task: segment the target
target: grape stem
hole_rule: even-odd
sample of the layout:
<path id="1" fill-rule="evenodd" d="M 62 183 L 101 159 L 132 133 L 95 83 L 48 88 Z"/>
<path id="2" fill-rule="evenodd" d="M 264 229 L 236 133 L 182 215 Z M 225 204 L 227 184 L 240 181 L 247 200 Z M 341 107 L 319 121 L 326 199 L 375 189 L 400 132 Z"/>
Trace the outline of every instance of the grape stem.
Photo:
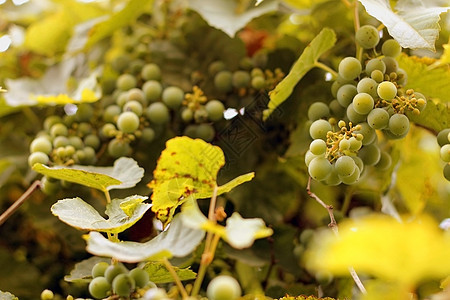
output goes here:
<path id="1" fill-rule="evenodd" d="M 333 209 L 334 209 L 332 205 L 328 205 L 323 201 L 314 193 L 312 192 L 310 187 L 311 183 L 311 177 L 309 177 L 306 189 L 309 196 L 314 199 L 322 206 L 327 210 L 330 218 L 330 222 L 328 225 L 335 235 L 337 236 L 339 235 L 338 230 L 338 226 L 333 213 Z M 361 292 L 361 293 L 366 294 L 367 292 L 364 286 L 356 272 L 353 267 L 349 267 L 349 272 L 357 286 Z"/>
<path id="2" fill-rule="evenodd" d="M 353 5 L 347 0 L 341 0 L 341 2 L 347 7 L 349 8 Z"/>
<path id="3" fill-rule="evenodd" d="M 104 191 L 106 199 L 108 204 L 111 203 L 111 198 L 108 190 L 106 190 Z"/>
<path id="4" fill-rule="evenodd" d="M 320 62 L 316 61 L 314 64 L 314 66 L 322 69 L 327 72 L 331 73 L 333 77 L 333 78 L 337 78 L 338 77 L 338 73 L 334 70 L 332 69 L 328 66 Z"/>
<path id="5" fill-rule="evenodd" d="M 41 183 L 39 180 L 35 180 L 30 186 L 22 195 L 22 196 L 13 203 L 0 217 L 0 226 L 17 210 L 34 191 L 36 188 L 40 187 Z"/>
<path id="6" fill-rule="evenodd" d="M 166 268 L 169 272 L 173 278 L 181 294 L 183 299 L 187 299 L 189 297 L 181 281 L 173 267 L 167 258 L 165 258 L 164 257 L 163 262 Z"/>

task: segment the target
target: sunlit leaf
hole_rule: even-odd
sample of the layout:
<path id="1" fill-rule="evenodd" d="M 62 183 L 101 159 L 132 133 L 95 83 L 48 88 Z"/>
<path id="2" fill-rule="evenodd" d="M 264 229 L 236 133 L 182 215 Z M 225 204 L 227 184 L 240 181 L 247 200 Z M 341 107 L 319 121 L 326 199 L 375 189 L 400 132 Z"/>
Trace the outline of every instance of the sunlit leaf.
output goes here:
<path id="1" fill-rule="evenodd" d="M 419 0 L 399 0 L 396 6 L 397 12 L 392 11 L 388 0 L 359 0 L 364 6 L 369 14 L 383 23 L 392 37 L 398 41 L 403 48 L 410 48 L 414 49 L 421 48 L 435 50 L 435 42 L 438 36 L 440 28 L 438 24 L 440 18 L 440 14 L 447 11 L 450 7 L 427 6 L 425 1 Z"/>
<path id="2" fill-rule="evenodd" d="M 119 233 L 130 227 L 138 221 L 151 206 L 150 204 L 141 203 L 148 197 L 135 195 L 122 199 L 114 199 L 107 204 L 106 211 L 107 219 L 101 216 L 97 210 L 80 198 L 73 198 L 60 200 L 51 207 L 52 213 L 65 223 L 78 229 L 83 230 L 106 232 L 113 233 Z M 120 205 L 125 202 L 128 205 L 125 212 Z M 134 202 L 132 206 L 129 205 Z"/>
<path id="3" fill-rule="evenodd" d="M 442 278 L 450 274 L 450 261 L 448 257 L 450 249 L 450 237 L 440 230 L 437 223 L 429 217 L 423 217 L 410 221 L 406 218 L 402 224 L 391 217 L 380 215 L 374 215 L 354 220 L 348 220 L 339 224 L 339 238 L 330 230 L 324 231 L 322 235 L 318 236 L 305 258 L 306 265 L 316 271 L 324 270 L 337 274 L 343 275 L 348 273 L 348 268 L 352 265 L 359 274 L 370 274 L 381 279 L 399 283 L 410 287 L 425 279 Z"/>
<path id="4" fill-rule="evenodd" d="M 440 62 L 443 64 L 450 64 L 450 39 L 448 43 L 443 45 L 443 49 L 444 49 L 442 56 L 441 54 Z"/>
<path id="5" fill-rule="evenodd" d="M 322 54 L 332 48 L 336 41 L 336 36 L 333 30 L 326 28 L 324 28 L 311 42 L 304 50 L 301 55 L 292 67 L 288 75 L 269 93 L 270 99 L 268 107 L 264 112 L 264 119 L 267 119 L 273 111 L 287 99 L 291 94 L 294 88 L 307 72 L 313 68 Z"/>
<path id="6" fill-rule="evenodd" d="M 92 269 L 94 265 L 100 262 L 104 262 L 111 263 L 111 259 L 102 257 L 93 256 L 80 262 L 75 264 L 74 268 L 70 273 L 70 274 L 65 276 L 64 279 L 66 281 L 75 283 L 76 282 L 81 283 L 85 283 L 89 282 L 92 278 Z"/>
<path id="7" fill-rule="evenodd" d="M 170 283 L 174 282 L 173 276 L 171 274 L 165 267 L 164 263 L 158 262 L 147 262 L 142 268 L 148 272 L 150 281 L 156 284 Z M 190 280 L 195 279 L 197 274 L 189 268 L 179 268 L 173 265 L 173 267 L 179 279 L 183 281 L 186 280 Z"/>
<path id="8" fill-rule="evenodd" d="M 86 237 L 87 241 L 87 251 L 98 256 L 103 256 L 112 257 L 120 261 L 132 263 L 139 262 L 146 260 L 159 260 L 164 258 L 181 257 L 188 255 L 198 246 L 203 239 L 205 234 L 203 230 L 198 230 L 186 227 L 177 215 L 171 223 L 168 229 L 151 240 L 145 243 L 131 242 L 113 242 L 104 237 L 103 235 L 97 232 L 92 232 Z"/>

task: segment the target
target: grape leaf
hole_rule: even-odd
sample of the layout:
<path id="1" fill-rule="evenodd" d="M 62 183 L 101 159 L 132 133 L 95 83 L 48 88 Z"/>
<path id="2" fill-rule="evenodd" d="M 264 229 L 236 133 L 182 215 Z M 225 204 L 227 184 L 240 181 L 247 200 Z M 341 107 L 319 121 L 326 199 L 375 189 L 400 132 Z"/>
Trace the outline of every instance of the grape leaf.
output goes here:
<path id="1" fill-rule="evenodd" d="M 336 36 L 333 30 L 326 28 L 324 28 L 311 42 L 304 50 L 301 55 L 292 67 L 289 73 L 275 88 L 275 89 L 269 92 L 270 100 L 268 104 L 268 108 L 264 111 L 264 120 L 266 120 L 274 110 L 286 100 L 291 94 L 294 88 L 307 72 L 313 68 L 321 55 L 332 47 L 333 47 L 336 41 Z"/>
<path id="2" fill-rule="evenodd" d="M 172 283 L 174 281 L 173 277 L 169 271 L 165 267 L 164 263 L 158 262 L 148 262 L 142 267 L 149 275 L 150 281 L 156 284 Z M 173 265 L 173 267 L 179 279 L 183 281 L 186 280 L 191 280 L 196 278 L 196 273 L 189 268 L 179 268 Z"/>
<path id="3" fill-rule="evenodd" d="M 390 35 L 399 42 L 402 47 L 414 49 L 423 48 L 435 51 L 435 42 L 438 36 L 440 28 L 438 24 L 440 18 L 440 14 L 447 11 L 450 7 L 427 6 L 425 2 L 421 0 L 399 0 L 396 6 L 397 13 L 393 12 L 388 1 L 384 0 L 359 0 L 364 6 L 367 12 L 385 25 Z"/>
<path id="4" fill-rule="evenodd" d="M 105 214 L 110 218 L 107 219 L 103 218 L 93 207 L 80 198 L 73 198 L 60 200 L 51 207 L 52 213 L 65 223 L 80 230 L 86 230 L 113 233 L 119 233 L 130 227 L 138 221 L 151 206 L 150 204 L 142 203 L 148 197 L 135 195 L 122 199 L 114 199 L 109 203 L 107 205 Z M 134 201 L 133 210 L 128 207 L 127 211 L 123 211 L 121 204 L 125 202 L 125 203 L 129 204 Z"/>
<path id="5" fill-rule="evenodd" d="M 218 172 L 225 162 L 224 154 L 220 148 L 212 145 L 200 139 L 192 139 L 188 137 L 176 137 L 166 142 L 166 149 L 162 151 L 156 168 L 153 174 L 153 180 L 147 185 L 154 190 L 151 197 L 153 205 L 152 210 L 163 223 L 167 224 L 170 220 L 176 208 L 184 202 L 189 196 L 193 196 L 198 199 L 211 197 L 215 186 Z M 253 178 L 253 173 L 249 173 L 238 177 L 222 186 L 218 187 L 218 194 L 230 191 L 234 187 Z"/>
<path id="6" fill-rule="evenodd" d="M 249 22 L 253 19 L 269 12 L 277 10 L 279 4 L 274 0 L 266 0 L 257 6 L 251 5 L 246 8 L 239 7 L 239 3 L 236 1 L 222 0 L 209 1 L 195 0 L 189 0 L 189 7 L 199 13 L 208 23 L 210 25 L 223 31 L 231 37 L 234 37 L 237 31 L 241 29 Z M 241 13 L 240 10 L 244 10 Z"/>
<path id="7" fill-rule="evenodd" d="M 181 257 L 188 255 L 200 244 L 203 239 L 205 234 L 203 230 L 197 230 L 186 227 L 179 217 L 175 216 L 168 229 L 149 241 L 144 243 L 132 242 L 113 242 L 107 239 L 101 234 L 97 232 L 90 232 L 86 238 L 87 242 L 87 251 L 98 256 L 103 256 L 112 257 L 120 261 L 132 263 L 139 262 L 146 260 L 150 260 L 157 261 L 164 258 Z"/>
<path id="8" fill-rule="evenodd" d="M 68 282 L 79 283 L 87 283 L 91 281 L 92 277 L 92 269 L 94 265 L 100 262 L 106 262 L 109 264 L 111 263 L 111 259 L 102 257 L 93 256 L 78 263 L 76 263 L 74 269 L 69 273 L 71 274 L 64 276 L 64 280 Z"/>

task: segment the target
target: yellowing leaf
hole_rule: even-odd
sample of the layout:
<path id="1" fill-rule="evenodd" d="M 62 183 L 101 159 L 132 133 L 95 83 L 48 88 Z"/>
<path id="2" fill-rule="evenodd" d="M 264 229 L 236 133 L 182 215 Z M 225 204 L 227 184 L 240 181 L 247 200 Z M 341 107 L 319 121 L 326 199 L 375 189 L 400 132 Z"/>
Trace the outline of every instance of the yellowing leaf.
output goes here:
<path id="1" fill-rule="evenodd" d="M 348 268 L 352 265 L 359 274 L 369 274 L 384 280 L 396 282 L 403 286 L 413 286 L 422 280 L 446 277 L 450 272 L 450 236 L 440 230 L 437 223 L 429 217 L 425 217 L 401 223 L 390 217 L 383 215 L 374 215 L 356 220 L 348 220 L 339 224 L 339 237 L 329 230 L 316 239 L 305 258 L 307 265 L 315 270 L 325 270 L 337 274 L 344 275 L 348 273 Z"/>
<path id="2" fill-rule="evenodd" d="M 70 103 L 89 103 L 97 101 L 99 98 L 95 96 L 95 95 L 94 91 L 88 90 L 84 90 L 83 93 L 83 98 L 79 101 L 74 99 L 70 97 L 66 94 L 52 95 L 47 96 L 41 95 L 35 96 L 31 96 L 31 99 L 35 99 L 38 104 L 51 104 L 62 105 Z"/>
<path id="3" fill-rule="evenodd" d="M 449 43 L 443 45 L 444 50 L 442 56 L 441 54 L 440 62 L 443 64 L 450 64 L 450 40 Z"/>
<path id="4" fill-rule="evenodd" d="M 150 281 L 156 284 L 170 283 L 174 282 L 173 276 L 171 274 L 165 267 L 164 263 L 160 262 L 148 262 L 142 267 L 149 275 Z M 196 273 L 189 268 L 179 268 L 173 265 L 173 268 L 177 275 L 179 279 L 183 281 L 186 280 L 191 280 L 196 278 Z"/>

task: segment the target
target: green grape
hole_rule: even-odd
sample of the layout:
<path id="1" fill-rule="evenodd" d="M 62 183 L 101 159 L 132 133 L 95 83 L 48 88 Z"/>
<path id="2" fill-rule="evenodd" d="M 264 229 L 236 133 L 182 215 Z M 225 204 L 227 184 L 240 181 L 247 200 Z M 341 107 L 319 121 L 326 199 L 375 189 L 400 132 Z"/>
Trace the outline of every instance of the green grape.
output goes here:
<path id="1" fill-rule="evenodd" d="M 150 102 L 154 102 L 158 101 L 161 97 L 163 89 L 161 83 L 157 81 L 153 80 L 148 80 L 150 81 L 147 81 L 143 84 L 142 89 L 145 95 L 146 99 Z"/>
<path id="2" fill-rule="evenodd" d="M 118 157 L 126 156 L 131 152 L 131 148 L 128 142 L 120 139 L 115 138 L 109 142 L 107 150 L 109 155 L 115 158 L 120 158 Z"/>
<path id="3" fill-rule="evenodd" d="M 50 160 L 48 155 L 46 153 L 38 151 L 31 153 L 28 158 L 28 163 L 30 167 L 33 167 L 34 164 L 39 163 L 44 164 L 44 165 L 48 164 Z"/>
<path id="4" fill-rule="evenodd" d="M 374 104 L 374 100 L 372 96 L 366 93 L 358 93 L 353 99 L 353 109 L 359 114 L 363 115 L 367 115 L 373 108 Z"/>
<path id="5" fill-rule="evenodd" d="M 388 75 L 392 73 L 396 73 L 398 69 L 398 63 L 395 59 L 391 57 L 386 56 L 382 58 L 382 60 L 385 64 L 386 65 L 386 69 L 385 74 L 389 74 Z"/>
<path id="6" fill-rule="evenodd" d="M 382 45 L 381 51 L 384 56 L 392 57 L 394 58 L 398 56 L 399 56 L 402 51 L 402 47 L 400 45 L 396 40 L 392 39 L 387 39 L 389 40 L 384 41 Z"/>
<path id="7" fill-rule="evenodd" d="M 365 25 L 361 27 L 356 31 L 355 35 L 355 39 L 356 41 L 362 48 L 366 49 L 370 49 L 376 47 L 380 39 L 379 34 L 377 28 L 371 25 Z"/>
<path id="8" fill-rule="evenodd" d="M 366 115 L 362 115 L 358 113 L 355 111 L 353 103 L 349 103 L 351 104 L 347 107 L 346 113 L 349 120 L 350 121 L 355 124 L 362 122 L 364 122 L 366 119 Z"/>
<path id="9" fill-rule="evenodd" d="M 332 166 L 328 159 L 324 157 L 317 157 L 313 159 L 312 159 L 310 163 L 309 162 L 308 171 L 309 173 L 312 178 L 318 181 L 326 180 L 332 170 Z"/>
<path id="10" fill-rule="evenodd" d="M 41 300 L 52 300 L 54 298 L 54 294 L 51 290 L 47 289 L 46 289 L 42 291 L 40 297 Z"/>
<path id="11" fill-rule="evenodd" d="M 166 88 L 165 88 L 162 93 L 162 100 L 166 105 L 168 107 L 172 109 L 177 109 L 182 103 L 184 99 L 184 93 L 182 89 L 178 87 L 174 86 L 170 86 Z"/>
<path id="12" fill-rule="evenodd" d="M 72 145 L 69 145 L 64 148 L 65 156 L 70 157 L 74 154 L 76 150 Z"/>
<path id="13" fill-rule="evenodd" d="M 361 148 L 358 152 L 358 156 L 361 158 L 365 165 L 367 165 L 371 166 L 376 165 L 379 161 L 381 156 L 381 152 L 379 148 L 376 144 L 371 144 Z"/>
<path id="14" fill-rule="evenodd" d="M 371 78 L 377 83 L 379 83 L 383 81 L 384 79 L 384 74 L 379 70 L 373 70 L 370 75 Z M 376 89 L 375 90 L 376 92 Z"/>
<path id="15" fill-rule="evenodd" d="M 310 150 L 312 154 L 317 155 L 317 156 L 324 155 L 327 149 L 327 145 L 325 141 L 321 139 L 315 139 L 315 140 L 311 142 L 309 149 Z"/>
<path id="16" fill-rule="evenodd" d="M 368 76 L 371 76 L 372 72 L 376 70 L 378 70 L 384 75 L 386 72 L 386 66 L 382 59 L 377 58 L 373 58 L 368 61 L 365 68 L 365 71 Z"/>
<path id="17" fill-rule="evenodd" d="M 135 77 L 133 75 L 129 74 L 122 74 L 117 78 L 116 85 L 119 90 L 123 91 L 127 91 L 137 86 L 137 81 Z"/>
<path id="18" fill-rule="evenodd" d="M 96 160 L 96 155 L 95 151 L 92 147 L 88 147 L 88 146 L 84 148 L 83 151 L 85 155 L 85 161 L 82 163 L 87 164 L 94 164 Z"/>
<path id="19" fill-rule="evenodd" d="M 187 108 L 184 108 L 181 113 L 181 118 L 183 121 L 187 123 L 192 121 L 194 117 L 194 113 L 191 109 Z"/>
<path id="20" fill-rule="evenodd" d="M 249 86 L 251 81 L 251 77 L 249 73 L 250 72 L 239 70 L 237 71 L 235 71 L 232 75 L 232 83 L 233 87 L 238 88 L 245 88 Z"/>
<path id="21" fill-rule="evenodd" d="M 161 102 L 156 102 L 151 104 L 150 104 L 145 111 L 145 115 L 152 123 L 157 124 L 163 124 L 169 122 L 170 118 L 170 114 L 169 110 L 165 104 Z"/>
<path id="22" fill-rule="evenodd" d="M 147 100 L 144 91 L 138 88 L 133 88 L 126 92 L 127 97 L 127 101 L 137 101 L 141 104 L 143 105 L 147 105 Z"/>
<path id="23" fill-rule="evenodd" d="M 144 65 L 141 72 L 141 77 L 145 80 L 155 80 L 159 81 L 161 78 L 161 70 L 159 66 L 153 63 L 149 63 L 149 64 Z"/>
<path id="24" fill-rule="evenodd" d="M 132 75 L 137 75 L 141 73 L 145 65 L 145 61 L 144 61 L 140 59 L 136 59 L 132 61 L 131 60 L 129 67 L 128 65 L 128 69 Z"/>
<path id="25" fill-rule="evenodd" d="M 256 67 L 251 70 L 250 75 L 253 77 L 264 77 L 264 71 L 260 68 Z"/>
<path id="26" fill-rule="evenodd" d="M 318 120 L 319 119 L 326 118 L 330 116 L 330 110 L 327 104 L 326 104 L 322 102 L 314 102 L 314 103 L 310 105 L 307 113 L 308 115 L 308 119 L 312 121 Z"/>
<path id="27" fill-rule="evenodd" d="M 357 92 L 360 93 L 366 93 L 370 95 L 374 98 L 378 97 L 377 92 L 377 88 L 378 84 L 374 79 L 367 77 L 360 80 L 357 85 Z"/>
<path id="28" fill-rule="evenodd" d="M 417 100 L 417 109 L 418 107 L 419 111 L 423 111 L 425 108 L 427 104 L 427 102 L 426 97 L 422 94 L 418 92 L 417 93 L 415 90 L 414 95 Z"/>
<path id="29" fill-rule="evenodd" d="M 196 134 L 198 133 L 196 133 L 197 127 L 199 125 L 190 125 L 186 127 L 183 132 L 183 135 L 193 138 L 197 138 Z"/>
<path id="30" fill-rule="evenodd" d="M 329 109 L 332 115 L 338 117 L 342 117 L 345 115 L 346 111 L 346 109 L 342 106 L 341 106 L 336 98 L 329 103 Z"/>
<path id="31" fill-rule="evenodd" d="M 53 147 L 56 148 L 60 147 L 64 147 L 68 145 L 69 145 L 69 139 L 67 137 L 63 136 L 58 136 L 53 139 Z"/>
<path id="32" fill-rule="evenodd" d="M 443 171 L 444 179 L 445 177 L 447 181 L 450 181 L 450 163 L 447 163 L 444 167 Z"/>
<path id="33" fill-rule="evenodd" d="M 92 125 L 90 123 L 84 122 L 78 124 L 77 132 L 80 136 L 84 136 L 89 134 L 92 133 Z"/>
<path id="34" fill-rule="evenodd" d="M 112 77 L 110 78 L 102 78 L 101 84 L 101 88 L 104 95 L 109 95 L 113 93 L 113 92 L 116 88 L 116 78 Z"/>
<path id="35" fill-rule="evenodd" d="M 222 102 L 218 100 L 210 100 L 206 103 L 205 108 L 207 112 L 208 118 L 208 119 L 212 121 L 218 121 L 222 119 L 223 119 L 223 114 L 225 110 L 225 108 Z"/>
<path id="36" fill-rule="evenodd" d="M 335 168 L 339 178 L 347 177 L 353 174 L 354 171 L 356 167 L 356 163 L 355 162 L 351 157 L 347 156 L 341 156 L 336 160 L 335 164 Z"/>
<path id="37" fill-rule="evenodd" d="M 117 130 L 115 125 L 111 123 L 105 123 L 101 128 L 100 133 L 102 137 L 106 137 L 108 138 L 113 137 L 117 134 L 116 133 Z"/>
<path id="38" fill-rule="evenodd" d="M 397 81 L 398 85 L 405 86 L 407 82 L 408 76 L 405 70 L 398 68 L 397 73 Z"/>
<path id="39" fill-rule="evenodd" d="M 156 135 L 155 130 L 152 128 L 148 127 L 143 129 L 141 135 L 141 139 L 145 142 L 149 143 L 153 141 L 155 139 Z"/>
<path id="40" fill-rule="evenodd" d="M 390 118 L 389 114 L 385 109 L 381 108 L 375 108 L 368 114 L 367 118 L 367 122 L 371 128 L 376 129 L 383 129 L 387 127 L 389 122 L 389 118 Z"/>
<path id="41" fill-rule="evenodd" d="M 360 171 L 360 173 L 362 173 L 364 169 L 364 163 L 360 157 L 356 156 L 351 156 L 351 158 L 355 161 L 356 165 Z"/>
<path id="42" fill-rule="evenodd" d="M 82 139 L 80 137 L 76 136 L 70 136 L 68 139 L 70 145 L 72 145 L 76 150 L 81 149 L 84 147 L 84 143 Z"/>
<path id="43" fill-rule="evenodd" d="M 97 299 L 101 299 L 106 298 L 109 294 L 111 290 L 112 287 L 110 282 L 105 278 L 105 277 L 101 276 L 100 277 L 96 277 L 89 283 L 89 287 L 88 287 L 90 295 L 93 297 Z"/>
<path id="44" fill-rule="evenodd" d="M 253 68 L 253 63 L 250 57 L 246 56 L 239 61 L 239 66 L 240 68 L 245 70 L 249 70 Z"/>
<path id="45" fill-rule="evenodd" d="M 402 136 L 406 134 L 409 130 L 409 121 L 408 117 L 402 114 L 395 114 L 391 116 L 389 120 L 388 127 L 391 133 L 397 136 Z"/>
<path id="46" fill-rule="evenodd" d="M 350 148 L 350 143 L 349 139 L 342 139 L 339 143 L 339 150 L 342 151 L 349 150 Z"/>
<path id="47" fill-rule="evenodd" d="M 341 86 L 348 84 L 354 85 L 355 84 L 354 80 L 347 80 L 338 75 L 331 87 L 331 92 L 333 96 L 333 97 L 337 97 L 337 92 Z"/>
<path id="48" fill-rule="evenodd" d="M 230 92 L 232 90 L 233 86 L 232 80 L 233 74 L 229 71 L 224 70 L 217 73 L 214 78 L 214 85 L 219 92 L 224 93 Z"/>
<path id="49" fill-rule="evenodd" d="M 340 178 L 344 184 L 349 185 L 355 184 L 358 180 L 359 180 L 361 172 L 359 167 L 355 168 L 353 173 L 349 176 L 345 177 L 340 177 Z"/>
<path id="50" fill-rule="evenodd" d="M 382 171 L 386 170 L 390 168 L 392 164 L 392 159 L 390 155 L 390 154 L 385 151 L 381 151 L 380 156 L 380 158 L 378 162 L 375 166 L 377 170 L 382 170 Z"/>
<path id="51" fill-rule="evenodd" d="M 208 286 L 206 291 L 208 299 L 213 300 L 232 300 L 236 299 L 241 296 L 241 289 L 239 284 L 237 280 L 231 276 L 225 275 L 220 275 L 211 280 Z"/>
<path id="52" fill-rule="evenodd" d="M 437 141 L 440 147 L 444 147 L 443 146 L 450 143 L 448 136 L 450 133 L 450 128 L 447 128 L 440 131 L 437 136 Z"/>
<path id="53" fill-rule="evenodd" d="M 199 124 L 196 129 L 196 137 L 200 138 L 208 142 L 212 141 L 214 139 L 215 135 L 215 130 L 213 126 L 209 124 L 205 123 L 201 124 Z"/>
<path id="54" fill-rule="evenodd" d="M 340 61 L 338 68 L 338 72 L 341 77 L 347 80 L 351 80 L 357 78 L 360 74 L 362 70 L 362 68 L 361 64 L 359 60 L 353 57 L 346 57 Z"/>
<path id="55" fill-rule="evenodd" d="M 112 284 L 113 292 L 118 295 L 122 297 L 129 297 L 132 292 L 134 291 L 136 284 L 133 278 L 132 278 L 127 274 L 118 274 L 113 280 Z"/>
<path id="56" fill-rule="evenodd" d="M 128 100 L 128 93 L 123 91 L 119 93 L 116 98 L 116 103 L 119 107 L 123 107 Z"/>
<path id="57" fill-rule="evenodd" d="M 52 137 L 61 136 L 67 136 L 68 134 L 68 130 L 66 126 L 62 123 L 57 123 L 53 125 L 52 125 L 50 129 L 50 133 Z"/>
<path id="58" fill-rule="evenodd" d="M 349 150 L 354 151 L 358 151 L 362 146 L 362 141 L 355 138 L 356 137 L 352 137 L 354 136 L 350 137 L 348 141 L 349 141 Z"/>
<path id="59" fill-rule="evenodd" d="M 125 133 L 132 133 L 136 131 L 139 127 L 139 118 L 134 112 L 130 111 L 125 111 L 119 115 L 117 122 L 117 126 L 119 130 Z"/>
<path id="60" fill-rule="evenodd" d="M 309 131 L 310 135 L 313 139 L 321 139 L 326 140 L 327 135 L 328 131 L 332 131 L 332 127 L 330 123 L 328 121 L 320 119 L 313 122 L 310 127 Z"/>
<path id="61" fill-rule="evenodd" d="M 265 88 L 266 82 L 264 77 L 262 76 L 253 76 L 251 80 L 251 87 L 257 90 L 261 90 Z"/>
<path id="62" fill-rule="evenodd" d="M 225 64 L 223 61 L 213 61 L 208 67 L 208 71 L 209 75 L 213 76 L 217 74 L 217 73 L 226 69 L 226 65 Z"/>
<path id="63" fill-rule="evenodd" d="M 106 270 L 109 266 L 110 265 L 106 262 L 99 262 L 94 265 L 91 272 L 93 278 L 100 277 L 104 276 Z"/>
<path id="64" fill-rule="evenodd" d="M 395 84 L 389 81 L 384 81 L 380 83 L 379 84 L 377 88 L 377 93 L 379 96 L 381 98 L 385 100 L 390 100 L 394 98 L 397 94 L 397 88 Z"/>
<path id="65" fill-rule="evenodd" d="M 440 150 L 440 155 L 441 159 L 445 162 L 450 162 L 450 144 L 445 144 L 447 145 L 443 145 Z"/>
<path id="66" fill-rule="evenodd" d="M 33 140 L 30 145 L 30 152 L 42 152 L 49 155 L 53 148 L 51 142 L 47 137 L 41 136 L 42 137 L 38 137 Z"/>
<path id="67" fill-rule="evenodd" d="M 79 105 L 78 104 L 77 110 L 75 116 L 76 121 L 81 122 L 87 122 L 91 120 L 94 114 L 94 108 L 89 104 L 84 103 Z"/>
<path id="68" fill-rule="evenodd" d="M 141 103 L 135 100 L 132 100 L 128 102 L 123 106 L 123 111 L 125 112 L 127 111 L 132 112 L 138 116 L 141 116 L 143 112 L 143 107 Z"/>
<path id="69" fill-rule="evenodd" d="M 329 176 L 324 181 L 326 185 L 331 186 L 336 186 L 342 183 L 342 180 L 340 179 L 335 167 L 335 164 L 332 164 L 332 169 Z"/>
<path id="70" fill-rule="evenodd" d="M 194 113 L 194 120 L 198 123 L 206 122 L 208 118 L 208 112 L 205 107 L 200 106 L 200 107 L 195 110 Z"/>
<path id="71" fill-rule="evenodd" d="M 120 274 L 124 274 L 128 273 L 128 269 L 121 263 L 115 263 L 117 264 L 113 264 L 107 267 L 105 271 L 105 277 L 109 283 L 112 283 L 115 277 Z"/>
<path id="72" fill-rule="evenodd" d="M 357 125 L 360 126 L 360 129 L 354 132 L 362 134 L 363 138 L 362 141 L 362 145 L 368 145 L 374 142 L 376 138 L 376 131 L 371 127 L 370 127 L 368 123 L 364 122 L 360 123 Z"/>
<path id="73" fill-rule="evenodd" d="M 128 66 L 131 60 L 131 58 L 127 55 L 119 55 L 121 56 L 117 56 L 111 63 L 112 66 L 114 70 L 118 71 L 120 73 L 124 71 Z"/>
<path id="74" fill-rule="evenodd" d="M 60 189 L 60 181 L 44 176 L 41 180 L 41 191 L 47 195 L 52 195 L 59 191 Z"/>
<path id="75" fill-rule="evenodd" d="M 306 154 L 305 152 L 305 165 L 308 167 L 313 158 L 319 157 L 318 156 L 313 154 L 310 150 L 307 150 Z"/>
<path id="76" fill-rule="evenodd" d="M 50 131 L 50 128 L 54 125 L 58 123 L 61 123 L 62 121 L 61 117 L 57 116 L 50 116 L 46 118 L 45 119 L 43 125 L 45 130 L 48 131 Z"/>
<path id="77" fill-rule="evenodd" d="M 91 147 L 94 149 L 98 149 L 100 146 L 100 140 L 98 136 L 94 134 L 91 134 L 84 137 L 84 145 Z"/>
<path id="78" fill-rule="evenodd" d="M 146 286 L 149 281 L 149 276 L 148 272 L 140 268 L 135 268 L 131 270 L 130 269 L 129 275 L 135 282 L 136 283 L 136 287 L 142 288 Z"/>
<path id="79" fill-rule="evenodd" d="M 111 123 L 116 122 L 117 117 L 118 117 L 122 110 L 121 110 L 120 106 L 116 105 L 111 105 L 105 108 L 107 109 L 104 110 L 102 118 L 104 122 L 108 122 Z"/>
<path id="80" fill-rule="evenodd" d="M 355 86 L 351 84 L 346 84 L 342 86 L 341 86 L 337 92 L 337 100 L 342 107 L 348 107 L 349 105 L 352 101 L 354 97 L 358 93 L 357 90 L 356 86 Z"/>

